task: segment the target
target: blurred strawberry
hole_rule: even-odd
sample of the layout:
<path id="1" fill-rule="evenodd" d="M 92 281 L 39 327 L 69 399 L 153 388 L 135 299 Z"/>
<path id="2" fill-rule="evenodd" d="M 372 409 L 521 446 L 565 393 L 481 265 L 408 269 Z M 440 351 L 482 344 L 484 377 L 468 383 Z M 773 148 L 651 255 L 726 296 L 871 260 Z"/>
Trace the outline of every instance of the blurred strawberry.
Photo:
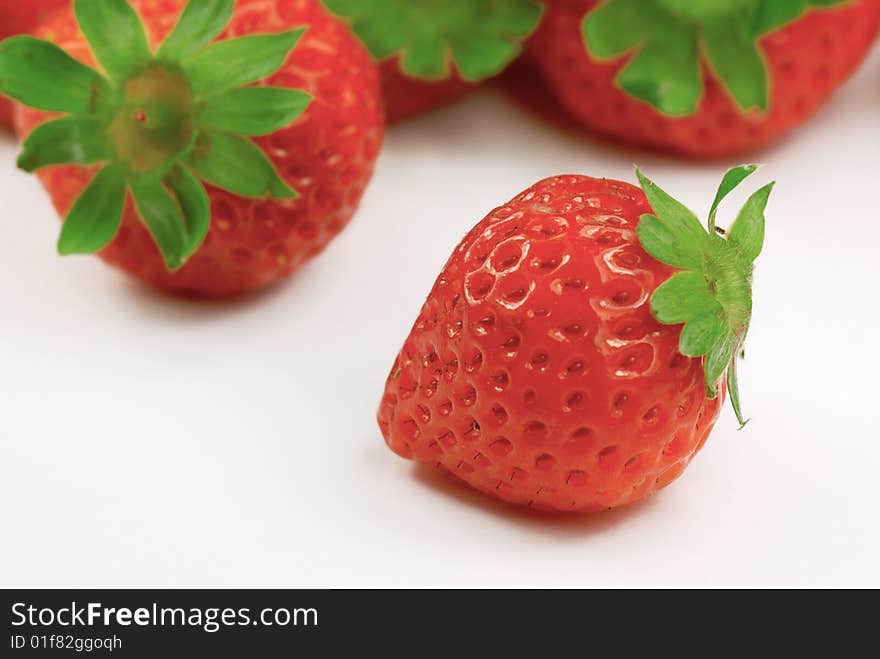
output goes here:
<path id="1" fill-rule="evenodd" d="M 311 0 L 75 0 L 75 9 L 58 13 L 40 32 L 56 43 L 16 36 L 0 43 L 0 90 L 37 109 L 21 111 L 19 126 L 26 141 L 18 166 L 39 173 L 59 212 L 66 217 L 58 247 L 61 254 L 98 252 L 106 261 L 155 286 L 175 293 L 216 297 L 261 287 L 288 275 L 319 252 L 349 221 L 371 176 L 384 131 L 376 66 L 344 25 Z M 106 76 L 86 67 L 98 62 Z"/>
<path id="2" fill-rule="evenodd" d="M 498 74 L 517 57 L 525 40 L 537 26 L 542 13 L 542 4 L 534 0 L 458 0 L 442 3 L 413 0 L 323 0 L 328 9 L 349 21 L 353 30 L 379 63 L 388 120 L 394 123 L 456 100 L 475 88 L 478 83 Z"/>
<path id="3" fill-rule="evenodd" d="M 558 97 L 583 125 L 616 139 L 694 157 L 720 157 L 751 150 L 775 140 L 808 119 L 855 70 L 875 40 L 880 22 L 880 0 L 569 0 L 555 0 L 548 4 L 545 20 L 528 48 Z"/>

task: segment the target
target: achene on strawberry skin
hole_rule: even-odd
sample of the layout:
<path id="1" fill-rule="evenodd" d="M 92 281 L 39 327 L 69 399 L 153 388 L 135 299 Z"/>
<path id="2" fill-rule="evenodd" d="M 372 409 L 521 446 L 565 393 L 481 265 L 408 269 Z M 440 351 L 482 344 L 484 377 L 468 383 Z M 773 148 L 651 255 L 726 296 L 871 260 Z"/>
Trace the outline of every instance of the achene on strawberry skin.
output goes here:
<path id="1" fill-rule="evenodd" d="M 809 119 L 859 66 L 876 39 L 880 25 L 880 3 L 875 0 L 598 0 L 556 0 L 548 3 L 545 19 L 528 46 L 529 55 L 539 66 L 558 99 L 582 125 L 612 139 L 695 158 L 718 158 L 751 151 L 777 140 Z"/>
<path id="2" fill-rule="evenodd" d="M 344 24 L 326 11 L 317 0 L 75 0 L 72 8 L 54 15 L 38 32 L 88 67 L 97 66 L 110 82 L 97 82 L 99 107 L 55 106 L 23 86 L 16 91 L 31 95 L 21 101 L 41 109 L 20 108 L 17 125 L 25 147 L 19 166 L 37 172 L 59 213 L 66 217 L 58 247 L 62 253 L 98 252 L 103 260 L 167 292 L 198 297 L 223 297 L 262 287 L 290 275 L 324 248 L 349 222 L 371 177 L 385 131 L 377 68 Z M 21 52 L 39 46 L 18 37 L 0 43 L 0 66 L 14 71 Z M 70 131 L 60 124 L 63 139 L 52 145 L 50 125 L 59 115 L 45 110 L 69 112 Z M 127 49 L 106 35 L 118 30 L 130 30 L 134 47 Z M 107 222 L 120 198 L 125 201 L 118 226 Z M 80 139 L 85 144 L 70 150 L 63 145 Z"/>
<path id="3" fill-rule="evenodd" d="M 773 184 L 754 193 L 724 236 L 715 226 L 717 208 L 726 195 L 757 168 L 747 165 L 729 171 L 722 182 L 705 229 L 688 210 L 639 173 L 642 189 L 623 182 L 579 176 L 559 176 L 541 181 L 481 220 L 457 247 L 438 278 L 390 371 L 377 419 L 387 445 L 400 456 L 439 467 L 493 497 L 534 508 L 562 511 L 593 511 L 621 506 L 643 499 L 677 478 L 704 444 L 715 423 L 726 391 L 743 426 L 735 366 L 750 323 L 752 269 L 764 239 L 764 210 Z"/>

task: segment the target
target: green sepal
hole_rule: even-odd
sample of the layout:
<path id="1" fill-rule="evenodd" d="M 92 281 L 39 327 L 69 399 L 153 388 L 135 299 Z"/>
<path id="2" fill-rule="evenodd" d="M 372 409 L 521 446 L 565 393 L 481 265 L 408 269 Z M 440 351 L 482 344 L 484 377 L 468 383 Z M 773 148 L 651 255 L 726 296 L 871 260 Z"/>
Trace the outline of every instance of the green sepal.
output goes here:
<path id="1" fill-rule="evenodd" d="M 18 165 L 28 172 L 49 166 L 106 163 L 74 203 L 62 228 L 58 249 L 61 254 L 90 253 L 105 248 L 118 230 L 129 189 L 139 215 L 158 246 L 169 270 L 179 269 L 202 244 L 210 228 L 211 207 L 203 181 L 249 198 L 295 199 L 296 193 L 284 182 L 265 153 L 246 138 L 269 134 L 290 124 L 305 111 L 312 98 L 303 91 L 283 88 L 245 87 L 269 76 L 282 66 L 306 28 L 275 34 L 254 35 L 211 44 L 233 16 L 234 0 L 203 0 L 188 3 L 170 36 L 154 56 L 139 17 L 126 0 L 75 0 L 74 11 L 98 61 L 111 79 L 75 60 L 54 44 L 29 37 L 14 37 L 0 42 L 0 91 L 29 106 L 69 115 L 38 126 L 25 141 Z"/>
<path id="2" fill-rule="evenodd" d="M 706 380 L 707 392 L 710 398 L 715 398 L 718 394 L 717 384 L 729 367 L 735 356 L 735 347 L 738 339 L 729 326 L 726 331 L 714 342 L 704 360 L 704 365 Z"/>
<path id="3" fill-rule="evenodd" d="M 740 425 L 740 429 L 744 428 L 749 420 L 744 417 L 742 412 L 738 379 L 738 359 L 734 358 L 731 361 L 727 374 L 727 388 L 729 397 L 737 419 Z"/>
<path id="4" fill-rule="evenodd" d="M 185 226 L 185 232 L 186 239 L 183 248 L 183 260 L 188 259 L 203 243 L 210 228 L 211 212 L 210 201 L 204 186 L 194 174 L 186 167 L 182 165 L 177 165 L 165 176 L 164 183 L 176 199 L 181 211 Z"/>
<path id="5" fill-rule="evenodd" d="M 83 192 L 73 205 L 63 224 L 57 248 L 59 253 L 63 255 L 92 253 L 101 250 L 112 240 L 119 228 L 126 199 L 126 181 L 123 173 L 115 167 L 107 166 L 97 173 Z"/>
<path id="6" fill-rule="evenodd" d="M 760 5 L 756 13 L 754 21 L 754 34 L 763 35 L 778 29 L 802 16 L 810 7 L 825 8 L 843 4 L 852 0 L 764 0 Z"/>
<path id="7" fill-rule="evenodd" d="M 326 7 L 333 13 L 349 21 L 354 31 L 376 60 L 381 61 L 394 56 L 399 56 L 402 71 L 409 76 L 419 79 L 434 80 L 449 78 L 453 64 L 461 78 L 476 82 L 498 74 L 520 54 L 524 42 L 537 27 L 544 7 L 534 0 L 460 0 L 444 3 L 422 3 L 409 0 L 323 0 Z"/>
<path id="8" fill-rule="evenodd" d="M 74 6 L 77 20 L 99 63 L 111 79 L 121 81 L 141 69 L 153 59 L 142 22 L 127 0 L 75 0 Z"/>
<path id="9" fill-rule="evenodd" d="M 663 324 L 676 324 L 685 322 L 696 317 L 712 306 L 713 300 L 712 292 L 701 273 L 694 270 L 685 270 L 674 275 L 655 290 L 651 300 L 651 309 L 655 318 Z"/>
<path id="10" fill-rule="evenodd" d="M 214 95 L 207 99 L 199 116 L 199 125 L 206 130 L 228 132 L 249 136 L 260 136 L 269 134 L 282 127 L 289 125 L 305 111 L 312 99 L 310 95 L 299 90 L 273 87 L 248 87 L 231 90 Z"/>
<path id="11" fill-rule="evenodd" d="M 750 18 L 747 14 L 742 13 L 708 21 L 703 26 L 703 46 L 709 63 L 716 76 L 723 81 L 726 88 L 741 110 L 748 112 L 757 110 L 764 111 L 769 107 L 769 78 L 765 61 L 759 49 L 755 36 L 751 31 Z"/>
<path id="12" fill-rule="evenodd" d="M 741 258 L 747 261 L 754 261 L 760 254 L 763 247 L 765 232 L 765 217 L 764 212 L 775 183 L 770 183 L 757 191 L 746 202 L 730 230 L 727 237 L 729 243 L 735 247 Z"/>
<path id="13" fill-rule="evenodd" d="M 732 168 L 728 171 L 723 178 L 710 209 L 708 225 L 709 225 L 709 232 L 713 233 L 715 229 L 717 211 L 720 204 L 735 188 L 758 169 L 758 165 L 750 164 Z"/>
<path id="14" fill-rule="evenodd" d="M 282 33 L 246 36 L 219 42 L 211 45 L 195 55 L 183 61 L 183 69 L 190 81 L 194 95 L 200 98 L 256 82 L 273 74 L 281 67 L 305 30 L 299 29 Z"/>
<path id="15" fill-rule="evenodd" d="M 716 306 L 697 313 L 684 321 L 679 322 L 685 322 L 680 338 L 680 351 L 683 355 L 693 358 L 701 357 L 710 353 L 716 345 L 720 343 L 729 332 L 729 325 L 724 315 L 722 307 L 716 303 Z M 706 378 L 706 385 L 711 397 L 715 396 L 715 380 L 710 376 L 707 367 Z"/>
<path id="16" fill-rule="evenodd" d="M 640 240 L 647 252 L 660 261 L 682 268 L 697 268 L 701 263 L 701 249 L 708 236 L 694 213 L 650 181 L 637 168 L 637 175 L 655 215 L 643 217 L 637 228 Z"/>
<path id="17" fill-rule="evenodd" d="M 685 116 L 695 113 L 703 88 L 699 62 L 699 56 L 694 27 L 665 20 L 666 26 L 663 33 L 665 38 L 651 37 L 618 76 L 616 82 L 629 94 L 654 106 L 669 116 Z"/>
<path id="18" fill-rule="evenodd" d="M 41 110 L 81 115 L 94 115 L 105 111 L 115 100 L 115 93 L 107 81 L 100 74 L 75 60 L 55 44 L 28 36 L 14 36 L 0 42 L 0 92 L 28 106 Z"/>
<path id="19" fill-rule="evenodd" d="M 296 197 L 296 193 L 278 176 L 274 166 L 263 151 L 250 141 L 230 134 L 202 132 L 189 158 L 189 163 L 202 179 L 215 186 L 247 198 L 262 198 L 291 199 Z"/>
<path id="20" fill-rule="evenodd" d="M 178 270 L 185 263 L 186 253 L 191 243 L 186 231 L 187 227 L 180 205 L 161 181 L 149 178 L 135 178 L 130 181 L 131 190 L 138 213 L 163 255 L 168 271 Z"/>
<path id="21" fill-rule="evenodd" d="M 189 2 L 186 6 L 174 29 L 158 50 L 157 56 L 160 60 L 171 61 L 176 61 L 196 53 L 218 36 L 230 21 L 233 15 L 235 0 L 200 0 L 196 2 Z"/>
<path id="22" fill-rule="evenodd" d="M 758 168 L 754 165 L 745 165 L 730 170 L 725 174 L 711 207 L 706 229 L 701 226 L 693 213 L 676 201 L 637 170 L 637 175 L 654 213 L 642 215 L 637 228 L 640 243 L 647 253 L 660 261 L 680 270 L 656 288 L 650 299 L 651 313 L 658 322 L 669 325 L 683 325 L 679 339 L 679 351 L 685 356 L 703 359 L 706 391 L 710 399 L 718 396 L 718 383 L 726 372 L 731 401 L 740 424 L 744 425 L 735 363 L 741 353 L 751 320 L 752 306 L 751 282 L 754 263 L 762 248 L 765 222 L 764 213 L 773 184 L 764 186 L 749 198 L 725 237 L 720 236 L 715 224 L 718 207 L 731 191 Z"/>
<path id="23" fill-rule="evenodd" d="M 17 166 L 24 171 L 31 172 L 50 165 L 73 163 L 87 165 L 111 160 L 113 154 L 108 141 L 104 122 L 95 117 L 81 117 L 77 116 L 58 119 L 39 125 L 24 141 L 23 150 L 17 162 Z"/>
<path id="24" fill-rule="evenodd" d="M 798 19 L 811 7 L 833 7 L 849 0 L 606 0 L 595 7 L 584 17 L 581 29 L 587 52 L 601 60 L 633 55 L 617 75 L 616 83 L 629 95 L 651 105 L 666 115 L 675 117 L 692 115 L 697 111 L 703 92 L 701 61 L 705 60 L 718 80 L 743 112 L 768 110 L 771 83 L 759 42 L 761 37 Z"/>
<path id="25" fill-rule="evenodd" d="M 591 55 L 598 59 L 611 59 L 622 55 L 646 41 L 655 31 L 653 25 L 657 20 L 662 20 L 666 17 L 656 6 L 644 0 L 619 0 L 615 2 L 600 3 L 585 19 L 582 27 L 584 39 Z"/>

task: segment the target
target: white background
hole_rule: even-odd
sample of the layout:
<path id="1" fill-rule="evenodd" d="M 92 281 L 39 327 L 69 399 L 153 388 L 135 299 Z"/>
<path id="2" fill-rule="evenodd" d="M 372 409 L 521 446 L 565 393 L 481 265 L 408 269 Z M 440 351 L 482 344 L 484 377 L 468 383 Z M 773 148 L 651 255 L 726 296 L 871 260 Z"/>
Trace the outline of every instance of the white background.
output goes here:
<path id="1" fill-rule="evenodd" d="M 0 138 L 0 569 L 4 585 L 154 586 L 880 586 L 880 368 L 878 290 L 880 111 L 880 57 L 875 56 L 810 125 L 753 159 L 769 165 L 744 186 L 748 192 L 772 177 L 780 180 L 768 211 L 767 243 L 756 278 L 755 316 L 741 381 L 752 424 L 740 433 L 728 410 L 704 450 L 681 479 L 649 501 L 620 511 L 589 516 L 541 516 L 493 502 L 389 452 L 373 420 L 388 369 L 440 268 L 462 235 L 490 210 L 544 176 L 578 172 L 633 181 L 632 162 L 704 215 L 727 163 L 695 164 L 616 147 L 542 123 L 490 89 L 450 109 L 393 129 L 360 213 L 329 250 L 287 283 L 242 301 L 204 305 L 165 297 L 130 281 L 92 257 L 60 258 L 53 253 L 59 224 L 36 180 L 14 170 L 13 140 Z M 724 206 L 729 220 L 745 197 L 742 193 Z"/>

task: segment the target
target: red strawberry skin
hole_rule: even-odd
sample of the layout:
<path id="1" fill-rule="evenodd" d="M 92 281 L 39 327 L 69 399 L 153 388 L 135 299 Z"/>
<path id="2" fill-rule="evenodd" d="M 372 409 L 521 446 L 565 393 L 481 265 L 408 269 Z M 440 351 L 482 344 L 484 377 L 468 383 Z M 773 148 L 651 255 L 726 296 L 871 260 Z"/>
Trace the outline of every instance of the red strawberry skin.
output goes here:
<path id="1" fill-rule="evenodd" d="M 701 360 L 683 357 L 677 349 L 682 326 L 661 325 L 650 315 L 649 296 L 676 271 L 652 258 L 640 246 L 635 230 L 641 214 L 652 212 L 643 191 L 625 183 L 573 175 L 544 179 L 483 219 L 460 243 L 440 275 L 391 370 L 377 419 L 388 446 L 401 456 L 436 465 L 495 498 L 536 508 L 564 511 L 592 511 L 625 505 L 646 497 L 678 477 L 704 443 L 717 418 L 722 400 L 707 398 Z"/>
<path id="2" fill-rule="evenodd" d="M 528 48 L 563 105 L 588 128 L 617 140 L 696 158 L 715 158 L 746 152 L 770 143 L 810 118 L 861 63 L 877 35 L 880 24 L 880 1 L 860 0 L 836 9 L 814 11 L 763 38 L 759 44 L 766 58 L 771 82 L 770 108 L 766 114 L 743 114 L 728 94 L 704 67 L 705 92 L 696 115 L 683 118 L 675 118 L 664 115 L 651 106 L 628 95 L 616 86 L 614 79 L 629 58 L 619 58 L 609 62 L 600 62 L 589 58 L 579 30 L 584 16 L 598 4 L 597 0 L 555 0 L 548 4 L 543 24 Z"/>
<path id="3" fill-rule="evenodd" d="M 59 8 L 70 4 L 71 0 L 0 0 L 0 40 L 14 35 L 32 32 L 49 13 Z M 12 102 L 0 96 L 0 127 L 12 129 Z"/>
<path id="4" fill-rule="evenodd" d="M 211 227 L 205 242 L 181 270 L 170 272 L 129 199 L 118 236 L 99 255 L 107 262 L 148 283 L 172 293 L 202 297 L 223 297 L 262 287 L 289 275 L 318 253 L 348 224 L 370 179 L 385 132 L 377 69 L 366 51 L 343 24 L 327 13 L 317 0 L 237 0 L 234 17 L 221 39 L 259 33 L 279 32 L 307 25 L 307 30 L 282 68 L 265 82 L 270 85 L 300 88 L 315 97 L 306 112 L 288 128 L 255 140 L 274 163 L 281 177 L 300 194 L 295 200 L 249 200 L 207 185 L 212 211 Z M 64 166 L 44 169 L 39 175 L 60 214 L 64 217 L 95 171 L 87 168 Z M 130 0 L 145 23 L 154 48 L 169 33 L 185 5 L 185 0 Z M 64 12 L 44 27 L 40 35 L 56 42 L 81 60 L 93 65 L 94 59 L 70 12 Z M 50 115 L 22 108 L 17 125 L 23 137 Z"/>
<path id="5" fill-rule="evenodd" d="M 379 64 L 381 82 L 388 123 L 399 122 L 455 102 L 477 88 L 479 84 L 467 82 L 454 73 L 449 78 L 438 81 L 421 80 L 405 75 L 400 68 L 399 59 L 395 57 Z"/>

